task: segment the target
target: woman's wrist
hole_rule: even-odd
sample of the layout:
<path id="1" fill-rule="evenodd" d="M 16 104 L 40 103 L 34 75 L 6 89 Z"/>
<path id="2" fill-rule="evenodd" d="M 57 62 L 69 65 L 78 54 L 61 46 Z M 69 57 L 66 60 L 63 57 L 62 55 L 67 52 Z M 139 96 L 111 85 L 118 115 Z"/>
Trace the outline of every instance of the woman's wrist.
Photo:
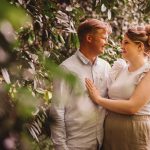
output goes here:
<path id="1" fill-rule="evenodd" d="M 99 96 L 96 98 L 96 103 L 99 104 L 101 104 L 101 98 L 103 97 Z"/>

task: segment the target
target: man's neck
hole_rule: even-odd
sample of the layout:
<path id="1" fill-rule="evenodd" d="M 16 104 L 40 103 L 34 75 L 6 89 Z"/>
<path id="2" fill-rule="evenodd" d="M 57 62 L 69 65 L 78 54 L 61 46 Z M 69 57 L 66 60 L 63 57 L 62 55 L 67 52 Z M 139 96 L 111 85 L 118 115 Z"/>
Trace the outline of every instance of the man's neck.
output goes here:
<path id="1" fill-rule="evenodd" d="M 89 49 L 80 47 L 80 52 L 89 60 L 91 60 L 89 61 L 93 64 L 95 61 L 97 57 L 98 56 L 96 56 L 91 53 L 91 49 L 90 51 Z"/>

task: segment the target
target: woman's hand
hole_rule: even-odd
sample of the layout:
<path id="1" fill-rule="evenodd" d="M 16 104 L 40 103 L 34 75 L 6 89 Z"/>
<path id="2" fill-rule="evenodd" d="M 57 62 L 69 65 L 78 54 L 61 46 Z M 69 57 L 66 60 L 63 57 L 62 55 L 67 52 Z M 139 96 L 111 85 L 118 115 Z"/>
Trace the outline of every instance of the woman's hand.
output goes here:
<path id="1" fill-rule="evenodd" d="M 101 97 L 99 92 L 97 88 L 95 86 L 91 80 L 86 78 L 85 80 L 87 89 L 88 89 L 89 95 L 93 101 L 94 102 L 98 104 L 98 100 L 99 101 Z"/>

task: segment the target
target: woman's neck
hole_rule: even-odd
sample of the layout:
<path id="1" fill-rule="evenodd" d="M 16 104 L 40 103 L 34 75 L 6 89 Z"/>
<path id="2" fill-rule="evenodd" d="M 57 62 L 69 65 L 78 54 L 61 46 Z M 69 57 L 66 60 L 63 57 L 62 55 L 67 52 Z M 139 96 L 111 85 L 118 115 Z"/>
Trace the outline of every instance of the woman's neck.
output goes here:
<path id="1" fill-rule="evenodd" d="M 130 72 L 134 71 L 138 69 L 144 65 L 145 61 L 145 57 L 144 56 L 142 57 L 137 59 L 131 60 L 129 62 L 129 68 L 128 68 Z"/>

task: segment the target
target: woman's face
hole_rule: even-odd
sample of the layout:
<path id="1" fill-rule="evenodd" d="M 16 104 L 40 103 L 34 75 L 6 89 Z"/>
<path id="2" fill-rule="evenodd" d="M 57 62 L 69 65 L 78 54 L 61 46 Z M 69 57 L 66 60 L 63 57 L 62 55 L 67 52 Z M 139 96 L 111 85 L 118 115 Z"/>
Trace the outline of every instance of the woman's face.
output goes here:
<path id="1" fill-rule="evenodd" d="M 139 43 L 136 43 L 132 41 L 125 35 L 122 41 L 121 46 L 122 50 L 122 54 L 123 58 L 130 61 L 131 60 L 136 59 L 140 52 L 139 51 Z"/>

